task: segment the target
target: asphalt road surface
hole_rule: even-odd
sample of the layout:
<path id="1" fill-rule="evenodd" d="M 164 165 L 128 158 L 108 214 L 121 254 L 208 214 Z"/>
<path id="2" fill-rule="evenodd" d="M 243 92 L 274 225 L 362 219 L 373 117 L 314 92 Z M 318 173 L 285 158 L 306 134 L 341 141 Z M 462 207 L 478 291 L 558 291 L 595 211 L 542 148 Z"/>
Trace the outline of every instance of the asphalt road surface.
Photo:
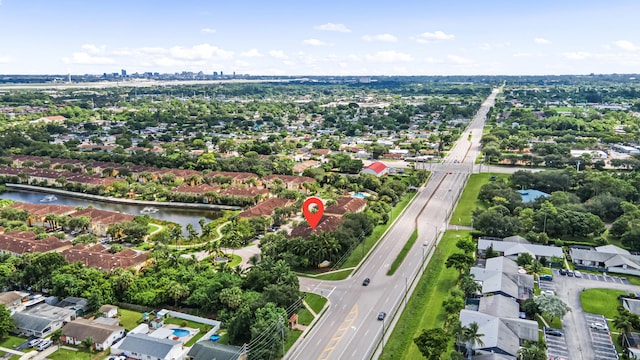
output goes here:
<path id="1" fill-rule="evenodd" d="M 396 311 L 404 306 L 404 296 L 412 291 L 413 279 L 422 272 L 424 262 L 429 259 L 439 234 L 445 230 L 452 211 L 468 179 L 480 150 L 479 142 L 488 110 L 494 103 L 498 90 L 494 90 L 474 117 L 465 131 L 441 164 L 433 164 L 431 178 L 418 192 L 414 200 L 399 217 L 359 269 L 351 278 L 340 281 L 323 281 L 300 277 L 301 291 L 317 293 L 328 298 L 330 307 L 307 335 L 290 350 L 284 359 L 316 359 L 320 360 L 335 359 L 363 359 L 378 358 L 383 331 L 388 335 L 397 320 Z M 417 227 L 418 239 L 392 277 L 385 274 L 408 239 Z M 382 311 L 388 314 L 384 321 L 377 320 L 377 314 Z M 366 276 L 372 280 L 366 288 L 361 283 Z"/>

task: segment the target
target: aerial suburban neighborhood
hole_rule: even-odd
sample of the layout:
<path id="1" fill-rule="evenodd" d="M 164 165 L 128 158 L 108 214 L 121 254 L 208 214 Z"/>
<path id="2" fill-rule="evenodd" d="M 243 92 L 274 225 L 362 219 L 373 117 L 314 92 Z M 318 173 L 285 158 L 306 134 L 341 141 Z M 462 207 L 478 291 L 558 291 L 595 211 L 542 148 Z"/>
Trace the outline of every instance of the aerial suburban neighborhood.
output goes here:
<path id="1" fill-rule="evenodd" d="M 0 355 L 3 359 L 40 360 L 617 360 L 640 359 L 640 42 L 636 25 L 640 3 L 629 0 L 602 2 L 411 1 L 398 3 L 256 1 L 232 2 L 169 2 L 133 1 L 61 2 L 0 0 L 0 189 Z"/>

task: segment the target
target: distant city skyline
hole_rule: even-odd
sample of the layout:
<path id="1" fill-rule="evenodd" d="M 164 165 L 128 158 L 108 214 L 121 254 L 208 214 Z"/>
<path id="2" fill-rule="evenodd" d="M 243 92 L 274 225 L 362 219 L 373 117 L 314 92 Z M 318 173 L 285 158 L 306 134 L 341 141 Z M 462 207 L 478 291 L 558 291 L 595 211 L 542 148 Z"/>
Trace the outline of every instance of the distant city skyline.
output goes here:
<path id="1" fill-rule="evenodd" d="M 0 74 L 85 74 L 153 72 L 168 73 L 187 71 L 212 73 L 264 75 L 531 75 L 640 73 L 640 32 L 637 24 L 640 2 L 629 0 L 607 2 L 591 0 L 539 1 L 532 2 L 495 0 L 483 1 L 366 1 L 332 0 L 313 2 L 283 0 L 265 1 L 243 0 L 228 2 L 191 0 L 167 2 L 143 0 L 134 1 L 46 0 L 0 0 Z"/>

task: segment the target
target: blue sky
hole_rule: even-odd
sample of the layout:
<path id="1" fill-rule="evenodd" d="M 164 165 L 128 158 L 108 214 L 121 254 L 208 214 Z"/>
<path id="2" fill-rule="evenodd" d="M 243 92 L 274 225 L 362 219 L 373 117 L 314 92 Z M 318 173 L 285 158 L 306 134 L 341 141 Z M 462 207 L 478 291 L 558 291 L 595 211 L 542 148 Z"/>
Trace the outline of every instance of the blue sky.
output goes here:
<path id="1" fill-rule="evenodd" d="M 273 75 L 496 75 L 619 73 L 637 73 L 640 69 L 640 27 L 637 22 L 640 6 L 638 0 L 598 1 L 586 0 L 540 1 L 440 1 L 426 0 L 370 1 L 238 0 L 233 1 L 65 0 L 0 0 L 0 74 L 103 74 L 126 69 L 129 73 L 194 71 Z"/>

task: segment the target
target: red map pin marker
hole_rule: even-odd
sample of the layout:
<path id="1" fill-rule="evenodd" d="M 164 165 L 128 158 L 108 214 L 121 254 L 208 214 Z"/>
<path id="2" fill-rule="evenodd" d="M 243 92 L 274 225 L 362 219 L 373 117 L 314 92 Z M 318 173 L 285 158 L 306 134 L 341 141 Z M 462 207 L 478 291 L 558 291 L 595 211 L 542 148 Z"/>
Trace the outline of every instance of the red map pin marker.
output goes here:
<path id="1" fill-rule="evenodd" d="M 324 211 L 324 205 L 321 199 L 316 197 L 307 198 L 303 204 L 302 210 L 305 217 L 309 225 L 314 230 L 322 218 Z M 315 204 L 317 207 L 317 212 L 313 213 L 310 209 L 310 206 Z"/>

